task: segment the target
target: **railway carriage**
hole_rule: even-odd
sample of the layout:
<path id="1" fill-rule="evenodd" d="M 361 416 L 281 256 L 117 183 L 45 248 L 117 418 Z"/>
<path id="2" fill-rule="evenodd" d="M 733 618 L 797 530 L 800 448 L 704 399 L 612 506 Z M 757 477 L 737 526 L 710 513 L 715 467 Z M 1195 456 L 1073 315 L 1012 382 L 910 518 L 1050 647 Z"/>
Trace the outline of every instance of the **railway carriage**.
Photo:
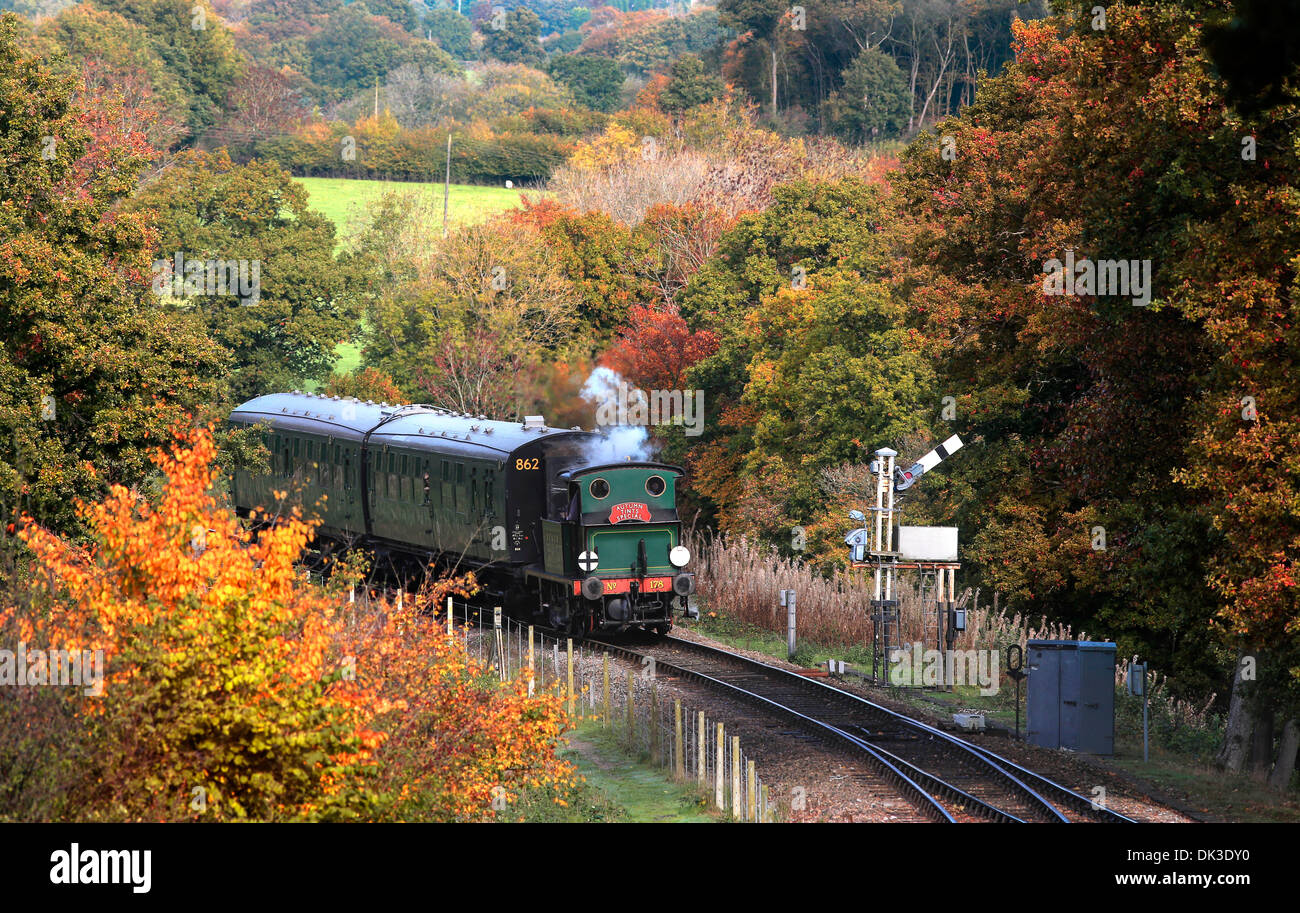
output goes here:
<path id="1" fill-rule="evenodd" d="M 258 397 L 236 408 L 229 418 L 233 426 L 259 425 L 272 462 L 269 475 L 237 470 L 231 481 L 233 502 L 241 515 L 274 505 L 279 490 L 321 520 L 318 536 L 329 544 L 364 547 L 395 558 L 442 566 L 475 568 L 489 598 L 518 616 L 581 636 L 593 631 L 638 627 L 667 632 L 675 600 L 683 609 L 694 586 L 674 500 L 681 469 L 659 463 L 600 460 L 608 439 L 593 432 L 549 428 L 540 420 L 505 422 L 420 405 L 393 405 L 295 392 Z"/>

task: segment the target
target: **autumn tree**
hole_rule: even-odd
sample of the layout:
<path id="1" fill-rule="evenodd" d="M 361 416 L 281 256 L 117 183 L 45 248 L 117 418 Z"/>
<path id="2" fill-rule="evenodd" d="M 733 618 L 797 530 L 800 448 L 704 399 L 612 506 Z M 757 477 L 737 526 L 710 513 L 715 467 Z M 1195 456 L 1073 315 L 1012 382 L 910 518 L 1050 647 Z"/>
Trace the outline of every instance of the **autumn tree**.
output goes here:
<path id="1" fill-rule="evenodd" d="M 8 514 L 18 505 L 55 529 L 75 528 L 74 500 L 95 496 L 108 483 L 138 484 L 150 470 L 149 454 L 183 416 L 221 401 L 226 358 L 191 316 L 162 309 L 150 290 L 152 228 L 144 215 L 120 209 L 146 159 L 140 148 L 109 131 L 90 157 L 92 112 L 78 110 L 71 99 L 77 75 L 55 76 L 45 62 L 25 55 L 16 47 L 17 18 L 0 17 L 0 155 L 6 163 L 0 174 L 0 442 L 0 494 Z"/>
<path id="2" fill-rule="evenodd" d="M 859 142 L 876 138 L 896 137 L 906 127 L 910 97 L 905 76 L 892 57 L 874 48 L 862 52 L 843 73 L 844 81 L 842 88 L 830 96 L 827 107 L 828 121 L 834 130 L 848 139 Z"/>
<path id="3" fill-rule="evenodd" d="M 87 96 L 82 106 L 88 110 L 106 108 L 114 95 L 120 96 L 121 111 L 116 112 L 118 122 L 125 130 L 143 132 L 155 148 L 165 149 L 185 132 L 191 103 L 189 89 L 161 55 L 146 26 L 131 21 L 116 13 L 81 3 L 42 23 L 36 34 L 36 44 L 48 58 L 51 66 L 60 71 L 80 70 L 81 80 L 77 93 Z"/>
<path id="4" fill-rule="evenodd" d="M 788 12 L 787 6 L 777 0 L 720 0 L 718 7 L 720 23 L 765 44 L 768 50 L 771 65 L 770 72 L 771 113 L 774 117 L 778 110 L 778 78 L 777 71 L 778 29 Z"/>
<path id="5" fill-rule="evenodd" d="M 484 40 L 483 49 L 487 56 L 507 64 L 524 64 L 537 67 L 543 65 L 545 54 L 541 47 L 539 39 L 541 21 L 535 13 L 526 7 L 517 7 L 501 15 L 494 12 L 493 16 L 479 25 Z"/>
<path id="6" fill-rule="evenodd" d="M 718 98 L 722 95 L 725 87 L 720 77 L 707 72 L 701 59 L 694 55 L 683 55 L 671 65 L 669 82 L 659 97 L 659 105 L 666 111 L 677 114 Z"/>
<path id="7" fill-rule="evenodd" d="M 419 23 L 409 0 L 360 0 L 371 14 L 385 18 L 409 32 L 417 32 Z"/>
<path id="8" fill-rule="evenodd" d="M 439 47 L 453 57 L 462 60 L 469 58 L 472 51 L 471 41 L 473 28 L 469 20 L 454 9 L 440 7 L 427 10 L 423 17 L 422 27 Z"/>
<path id="9" fill-rule="evenodd" d="M 320 390 L 324 395 L 355 398 L 361 400 L 396 403 L 403 401 L 403 394 L 390 376 L 374 368 L 362 368 L 348 374 L 331 374 Z"/>
<path id="10" fill-rule="evenodd" d="M 305 47 L 310 59 L 308 75 L 321 86 L 331 90 L 337 98 L 361 90 L 371 90 L 392 71 L 404 65 L 413 63 L 432 71 L 459 74 L 460 68 L 448 54 L 432 43 L 420 40 L 386 17 L 372 15 L 362 1 L 339 8 L 327 16 L 318 30 L 306 39 Z"/>
<path id="11" fill-rule="evenodd" d="M 160 230 L 153 248 L 157 285 L 173 308 L 200 318 L 216 341 L 234 353 L 236 368 L 230 382 L 236 400 L 271 391 L 302 387 L 306 381 L 323 379 L 334 364 L 336 345 L 355 336 L 363 309 L 361 277 L 352 258 L 335 254 L 334 225 L 322 215 L 308 209 L 305 190 L 276 165 L 260 162 L 237 165 L 224 153 L 185 152 L 130 202 L 132 211 L 152 213 Z M 230 279 L 220 286 L 207 276 L 239 276 L 240 288 Z M 178 263 L 184 275 L 174 274 Z"/>
<path id="12" fill-rule="evenodd" d="M 248 148 L 260 138 L 292 132 L 306 117 L 310 111 L 308 90 L 305 78 L 297 74 L 259 66 L 250 66 L 229 90 L 222 115 L 212 129 L 205 134 L 206 138 L 219 141 L 231 149 Z"/>
<path id="13" fill-rule="evenodd" d="M 877 227 L 890 216 L 881 187 L 854 179 L 838 181 L 799 181 L 775 187 L 773 204 L 763 212 L 744 216 L 720 238 L 716 251 L 692 277 L 678 297 L 687 326 L 716 333 L 719 348 L 687 372 L 687 385 L 705 390 L 708 418 L 703 435 L 691 441 L 669 441 L 669 457 L 686 460 L 693 470 L 692 491 L 725 530 L 770 535 L 787 544 L 789 526 L 814 519 L 823 504 L 819 478 L 824 468 L 860 459 L 873 449 L 924 428 L 921 405 L 931 394 L 932 374 L 924 359 L 908 345 L 903 315 L 882 279 L 892 248 Z"/>
<path id="14" fill-rule="evenodd" d="M 515 377 L 529 365 L 552 356 L 571 344 L 577 323 L 572 286 L 564 277 L 557 258 L 534 227 L 505 217 L 484 223 L 456 228 L 447 238 L 424 247 L 413 262 L 389 261 L 388 269 L 407 277 L 404 283 L 372 306 L 363 358 L 366 364 L 388 372 L 413 400 L 430 402 L 452 409 L 501 417 L 516 413 L 524 404 L 518 401 Z M 420 212 L 389 207 L 375 210 L 376 220 L 422 219 Z M 373 221 L 368 238 L 405 234 L 399 225 Z M 369 247 L 362 247 L 359 254 L 375 261 Z"/>
<path id="15" fill-rule="evenodd" d="M 201 132 L 217 119 L 227 92 L 242 73 L 245 63 L 235 46 L 229 30 L 205 0 L 98 0 L 96 6 L 118 14 L 146 30 L 152 46 L 187 92 L 189 99 L 188 125 L 193 132 Z"/>
<path id="16" fill-rule="evenodd" d="M 1223 761 L 1231 769 L 1273 766 L 1272 716 L 1295 717 L 1297 517 L 1291 507 L 1296 471 L 1278 449 L 1300 407 L 1286 378 L 1294 368 L 1294 216 L 1290 202 L 1297 169 L 1285 105 L 1247 118 L 1232 107 L 1202 48 L 1202 31 L 1225 23 L 1211 6 L 1161 3 L 1108 10 L 1104 31 L 1079 11 L 1016 26 L 1017 61 L 985 85 L 969 109 L 908 150 L 903 204 L 918 217 L 907 281 L 921 336 L 940 368 L 961 428 L 990 442 L 953 466 L 959 516 L 975 531 L 967 547 L 984 580 L 1028 604 L 1050 604 L 1063 620 L 1105 627 L 1127 652 L 1140 652 L 1192 690 L 1235 690 Z M 1078 260 L 1125 259 L 1144 287 L 1127 294 L 1055 295 L 1045 281 L 1067 250 Z M 1258 657 L 1261 670 L 1254 686 L 1231 673 L 1236 650 Z"/>
<path id="17" fill-rule="evenodd" d="M 556 54 L 547 62 L 546 71 L 553 79 L 569 88 L 578 103 L 594 110 L 605 112 L 613 111 L 619 106 L 624 79 L 621 70 L 615 62 L 606 58 L 588 55 Z"/>
<path id="18" fill-rule="evenodd" d="M 570 786 L 572 769 L 553 754 L 566 723 L 558 696 L 530 696 L 525 678 L 503 686 L 430 616 L 432 607 L 474 591 L 473 578 L 435 580 L 411 605 L 349 606 L 342 577 L 328 590 L 307 580 L 297 566 L 315 530 L 285 503 L 273 506 L 256 537 L 213 497 L 215 447 L 209 431 L 179 434 L 173 450 L 155 455 L 165 483 L 156 500 L 116 485 L 101 502 L 81 504 L 90 542 L 78 547 L 33 524 L 20 532 L 36 560 L 30 597 L 0 609 L 0 628 L 26 642 L 102 652 L 102 678 L 84 688 L 61 688 L 63 714 L 73 721 L 63 751 L 79 763 L 51 765 L 44 772 L 66 788 L 67 800 L 41 810 L 41 816 L 96 820 L 475 820 L 493 817 L 494 790 L 511 797 L 526 787 Z M 1 763 L 31 757 L 21 731 L 45 731 L 17 697 L 0 697 Z"/>
<path id="19" fill-rule="evenodd" d="M 718 337 L 710 330 L 690 331 L 676 309 L 670 305 L 659 310 L 647 305 L 634 305 L 629 311 L 627 327 L 620 332 L 612 347 L 601 357 L 600 364 L 616 372 L 634 386 L 644 389 L 669 390 L 682 389 L 685 384 L 687 370 L 701 359 L 713 354 L 718 348 Z"/>
<path id="20" fill-rule="evenodd" d="M 578 327 L 596 346 L 603 346 L 617 329 L 625 325 L 629 308 L 636 303 L 646 304 L 655 300 L 656 291 L 652 280 L 656 259 L 644 232 L 637 232 L 601 212 L 580 213 L 549 200 L 526 201 L 519 218 L 537 227 L 567 280 L 575 290 Z"/>

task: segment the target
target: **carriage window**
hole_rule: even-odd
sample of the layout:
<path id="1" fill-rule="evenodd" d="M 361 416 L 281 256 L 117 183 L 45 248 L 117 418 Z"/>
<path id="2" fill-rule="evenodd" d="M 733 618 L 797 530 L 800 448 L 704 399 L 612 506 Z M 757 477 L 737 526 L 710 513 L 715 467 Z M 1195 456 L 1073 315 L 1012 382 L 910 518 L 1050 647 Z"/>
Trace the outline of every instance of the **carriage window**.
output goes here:
<path id="1" fill-rule="evenodd" d="M 444 460 L 441 463 L 441 473 L 442 481 L 446 482 L 450 481 L 450 464 Z"/>

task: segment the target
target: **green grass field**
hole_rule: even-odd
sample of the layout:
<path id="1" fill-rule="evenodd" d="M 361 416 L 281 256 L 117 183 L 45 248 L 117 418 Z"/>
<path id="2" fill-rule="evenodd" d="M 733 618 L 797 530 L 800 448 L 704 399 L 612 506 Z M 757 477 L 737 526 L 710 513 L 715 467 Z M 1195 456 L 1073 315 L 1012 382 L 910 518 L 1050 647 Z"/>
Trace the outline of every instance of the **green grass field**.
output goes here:
<path id="1" fill-rule="evenodd" d="M 295 179 L 307 189 L 310 207 L 324 214 L 334 222 L 341 237 L 347 234 L 350 222 L 362 211 L 368 202 L 389 191 L 426 194 L 440 212 L 443 199 L 443 185 L 439 183 L 417 182 L 395 182 L 338 178 L 318 178 L 304 177 Z M 449 191 L 448 218 L 450 224 L 473 224 L 500 212 L 520 206 L 520 190 L 498 187 L 452 184 Z"/>
<path id="2" fill-rule="evenodd" d="M 351 226 L 369 202 L 390 191 L 426 194 L 439 212 L 442 205 L 444 191 L 442 184 L 426 182 L 394 182 L 358 179 L 301 177 L 295 179 L 307 189 L 310 207 L 322 213 L 334 222 L 341 242 L 351 230 Z M 472 185 L 452 184 L 448 196 L 448 224 L 473 224 L 520 205 L 520 190 Z M 338 359 L 333 370 L 339 373 L 349 373 L 358 367 L 360 360 L 360 346 L 354 343 L 341 343 L 336 350 Z M 319 384 L 307 383 L 307 389 L 314 390 Z"/>

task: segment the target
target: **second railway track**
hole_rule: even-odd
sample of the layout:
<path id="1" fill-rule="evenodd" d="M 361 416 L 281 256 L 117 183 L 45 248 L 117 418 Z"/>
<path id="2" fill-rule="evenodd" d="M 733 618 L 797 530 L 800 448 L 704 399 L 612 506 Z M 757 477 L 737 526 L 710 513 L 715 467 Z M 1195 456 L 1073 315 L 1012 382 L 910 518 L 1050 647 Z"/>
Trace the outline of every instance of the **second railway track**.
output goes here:
<path id="1" fill-rule="evenodd" d="M 657 642 L 628 644 L 594 641 L 600 647 L 638 662 L 650 656 L 658 673 L 675 673 L 794 720 L 821 739 L 858 754 L 874 772 L 905 796 L 926 819 L 943 822 L 986 820 L 1014 823 L 1091 821 L 1131 823 L 1131 819 L 1095 804 L 1085 797 L 988 750 L 851 693 L 780 668 L 693 641 L 670 637 Z"/>

